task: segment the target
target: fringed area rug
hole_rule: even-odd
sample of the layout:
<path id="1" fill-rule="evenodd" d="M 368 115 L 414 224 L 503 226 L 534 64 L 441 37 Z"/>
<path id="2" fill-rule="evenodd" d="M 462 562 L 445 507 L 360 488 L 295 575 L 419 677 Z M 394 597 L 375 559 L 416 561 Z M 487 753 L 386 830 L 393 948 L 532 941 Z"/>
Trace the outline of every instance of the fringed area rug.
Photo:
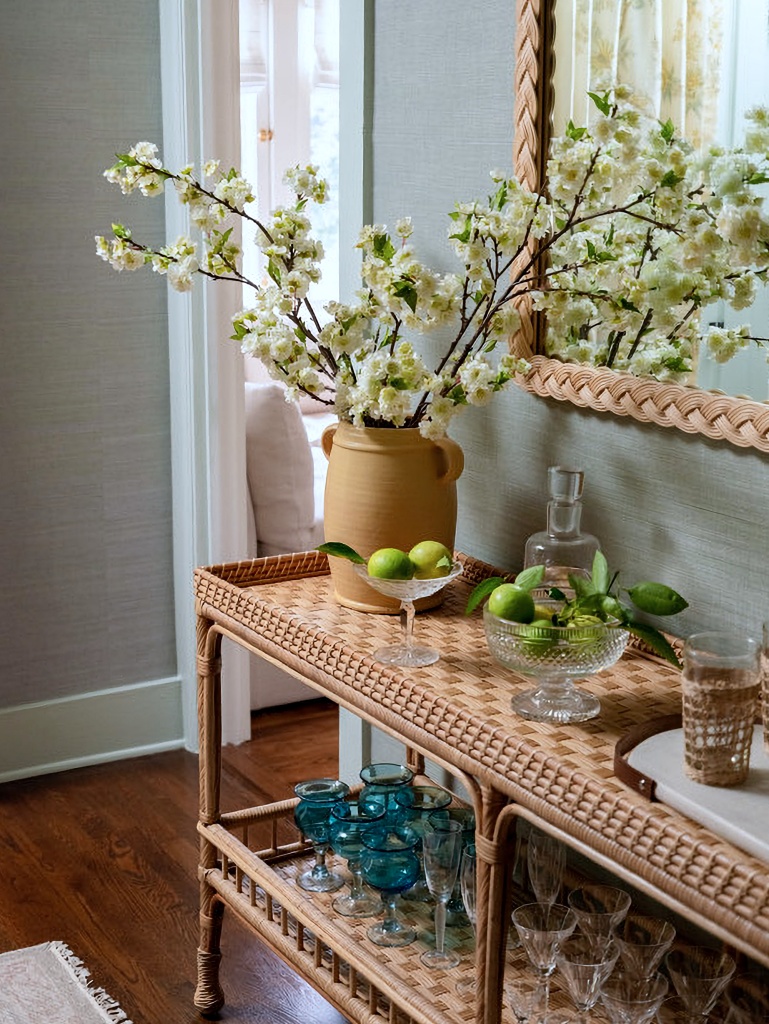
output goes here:
<path id="1" fill-rule="evenodd" d="M 103 990 L 92 986 L 88 970 L 63 942 L 52 942 L 0 954 L 0 1023 L 5 1024 L 132 1024 L 121 1009 Z"/>

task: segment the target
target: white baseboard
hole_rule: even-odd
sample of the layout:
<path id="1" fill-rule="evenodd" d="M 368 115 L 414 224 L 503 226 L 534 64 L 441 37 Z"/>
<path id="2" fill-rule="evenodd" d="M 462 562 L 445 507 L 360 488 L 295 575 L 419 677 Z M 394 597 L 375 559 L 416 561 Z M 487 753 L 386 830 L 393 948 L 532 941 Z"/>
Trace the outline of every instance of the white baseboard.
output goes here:
<path id="1" fill-rule="evenodd" d="M 184 744 L 180 677 L 172 677 L 113 689 L 96 691 L 59 699 L 22 705 L 0 710 L 0 782 L 58 772 L 80 767 L 181 748 Z"/>

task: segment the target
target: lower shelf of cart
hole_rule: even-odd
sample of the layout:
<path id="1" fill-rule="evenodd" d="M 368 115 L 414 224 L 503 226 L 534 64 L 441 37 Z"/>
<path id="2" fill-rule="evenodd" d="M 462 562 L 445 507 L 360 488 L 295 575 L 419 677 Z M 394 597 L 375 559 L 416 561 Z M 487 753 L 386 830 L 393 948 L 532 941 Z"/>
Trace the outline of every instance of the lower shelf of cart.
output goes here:
<path id="1" fill-rule="evenodd" d="M 361 1024 L 386 1021 L 393 1024 L 433 1024 L 447 1022 L 465 1023 L 475 1021 L 475 999 L 457 991 L 460 982 L 471 986 L 475 975 L 475 948 L 473 931 L 465 917 L 446 928 L 446 947 L 455 949 L 462 959 L 456 968 L 437 970 L 426 967 L 420 960 L 421 953 L 434 947 L 433 904 L 401 899 L 398 915 L 417 930 L 417 939 L 405 947 L 392 948 L 375 945 L 365 933 L 377 918 L 347 918 L 336 913 L 331 904 L 337 893 L 309 893 L 298 886 L 297 878 L 315 860 L 310 850 L 288 858 L 279 853 L 269 860 L 253 853 L 220 825 L 200 829 L 224 855 L 223 862 L 203 874 L 208 884 L 221 896 L 222 900 L 250 925 L 268 946 L 289 963 L 348 1018 Z M 330 855 L 329 866 L 347 875 L 345 861 Z"/>

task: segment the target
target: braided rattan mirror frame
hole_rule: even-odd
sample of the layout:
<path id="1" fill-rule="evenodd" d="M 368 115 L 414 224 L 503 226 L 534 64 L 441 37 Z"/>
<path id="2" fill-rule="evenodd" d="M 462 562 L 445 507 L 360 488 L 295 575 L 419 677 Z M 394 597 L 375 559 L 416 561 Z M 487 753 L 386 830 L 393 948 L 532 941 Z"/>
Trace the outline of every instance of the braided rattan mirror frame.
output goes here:
<path id="1" fill-rule="evenodd" d="M 532 393 L 600 411 L 697 434 L 769 453 L 769 404 L 676 384 L 667 384 L 611 370 L 565 363 L 543 356 L 545 323 L 524 304 L 521 309 L 521 328 L 511 344 L 517 354 L 525 356 L 532 364 L 531 372 L 517 381 Z M 542 182 L 550 134 L 555 0 L 516 0 L 516 26 L 514 78 L 515 98 L 513 161 L 515 173 L 529 188 L 538 188 Z"/>

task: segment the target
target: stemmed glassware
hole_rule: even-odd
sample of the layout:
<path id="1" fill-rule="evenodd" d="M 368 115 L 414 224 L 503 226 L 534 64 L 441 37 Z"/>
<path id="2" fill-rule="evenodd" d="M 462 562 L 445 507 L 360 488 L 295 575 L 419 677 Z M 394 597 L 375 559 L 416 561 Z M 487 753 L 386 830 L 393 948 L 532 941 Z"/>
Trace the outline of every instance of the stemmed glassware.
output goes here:
<path id="1" fill-rule="evenodd" d="M 459 878 L 461 895 L 465 911 L 475 934 L 477 924 L 476 901 L 476 882 L 477 878 L 476 857 L 476 848 L 474 843 L 469 843 L 463 847 L 460 863 Z M 462 995 L 470 995 L 476 992 L 477 983 L 474 971 L 472 980 L 462 981 L 457 984 L 457 992 Z"/>
<path id="2" fill-rule="evenodd" d="M 674 949 L 667 953 L 665 960 L 667 972 L 678 995 L 688 1012 L 690 1021 L 694 1024 L 706 1016 L 714 1006 L 735 972 L 736 965 L 734 960 L 729 954 L 707 947 L 692 946 Z"/>
<path id="3" fill-rule="evenodd" d="M 448 818 L 437 822 L 428 821 L 422 834 L 423 862 L 427 886 L 435 901 L 434 913 L 436 944 L 434 949 L 425 951 L 421 957 L 422 963 L 431 968 L 450 968 L 458 965 L 461 959 L 455 951 L 445 949 L 446 907 L 457 877 L 462 851 L 462 825 L 458 822 Z"/>
<path id="4" fill-rule="evenodd" d="M 383 908 L 380 898 L 364 887 L 360 862 L 363 849 L 362 835 L 367 830 L 382 823 L 385 816 L 384 809 L 367 809 L 359 805 L 357 798 L 350 798 L 333 806 L 330 819 L 330 841 L 332 849 L 340 856 L 345 858 L 352 877 L 352 882 L 349 892 L 335 897 L 332 903 L 333 909 L 343 917 L 365 917 L 377 915 Z"/>
<path id="5" fill-rule="evenodd" d="M 643 914 L 628 914 L 625 918 L 614 930 L 614 940 L 619 948 L 621 964 L 628 972 L 642 978 L 651 977 L 656 971 L 663 957 L 674 941 L 676 933 L 674 926 L 668 921 Z"/>
<path id="6" fill-rule="evenodd" d="M 385 909 L 385 917 L 367 930 L 368 938 L 377 945 L 390 947 L 403 946 L 413 942 L 416 936 L 416 931 L 402 922 L 397 915 L 397 896 L 411 887 L 417 879 L 420 867 L 415 848 L 421 841 L 419 836 L 407 828 L 375 827 L 363 833 L 362 837 L 365 848 L 361 856 L 361 865 L 364 881 L 381 893 Z"/>
<path id="7" fill-rule="evenodd" d="M 359 774 L 364 786 L 359 795 L 359 805 L 368 809 L 379 807 L 384 810 L 388 823 L 394 823 L 398 816 L 400 810 L 395 798 L 397 792 L 411 784 L 414 776 L 414 772 L 405 765 L 389 762 L 372 762 L 362 768 Z"/>
<path id="8" fill-rule="evenodd" d="M 428 819 L 429 822 L 451 819 L 459 822 L 462 828 L 463 851 L 469 844 L 474 844 L 475 836 L 475 815 L 473 810 L 469 807 L 457 805 L 440 809 L 431 813 Z M 467 915 L 461 891 L 459 872 L 454 888 L 447 904 L 447 923 L 454 925 L 467 923 Z"/>
<path id="9" fill-rule="evenodd" d="M 666 977 L 659 972 L 643 977 L 619 967 L 604 983 L 600 995 L 601 1002 L 609 1017 L 611 1024 L 648 1024 L 653 1020 L 668 991 L 668 982 Z"/>
<path id="10" fill-rule="evenodd" d="M 374 658 L 384 664 L 406 667 L 417 667 L 429 665 L 439 660 L 440 654 L 436 649 L 416 644 L 413 638 L 416 601 L 433 595 L 442 589 L 461 574 L 463 570 L 461 563 L 454 561 L 447 575 L 426 579 L 395 580 L 369 576 L 366 565 L 354 564 L 353 569 L 371 586 L 378 591 L 401 602 L 403 626 L 402 626 L 403 638 L 401 643 L 381 648 L 374 653 Z"/>
<path id="11" fill-rule="evenodd" d="M 332 892 L 342 887 L 345 883 L 344 877 L 328 869 L 326 858 L 330 845 L 330 819 L 332 807 L 349 794 L 349 786 L 339 780 L 323 778 L 298 783 L 293 790 L 299 801 L 294 810 L 294 820 L 301 833 L 314 844 L 315 863 L 311 869 L 302 873 L 297 879 L 297 884 L 303 889 L 313 892 Z"/>
<path id="12" fill-rule="evenodd" d="M 527 854 L 527 865 L 530 884 L 538 902 L 551 904 L 556 902 L 561 888 L 566 859 L 566 846 L 554 837 L 536 828 L 532 828 L 528 837 Z"/>
<path id="13" fill-rule="evenodd" d="M 560 945 L 555 956 L 557 967 L 567 990 L 578 1011 L 578 1021 L 583 1024 L 589 1020 L 588 1013 L 598 1001 L 603 984 L 611 973 L 619 956 L 619 950 L 613 942 L 603 943 L 582 935 L 573 935 Z"/>
<path id="14" fill-rule="evenodd" d="M 556 955 L 561 944 L 565 942 L 577 927 L 577 917 L 569 907 L 557 904 L 531 903 L 517 907 L 512 914 L 512 919 L 526 954 L 540 981 L 542 988 L 543 1019 L 547 1017 L 549 997 L 549 981 L 556 965 Z"/>
<path id="15" fill-rule="evenodd" d="M 631 904 L 631 897 L 625 890 L 605 884 L 589 884 L 573 890 L 568 894 L 567 903 L 575 914 L 581 932 L 597 941 L 608 942 L 617 926 L 621 923 L 629 911 Z"/>
<path id="16" fill-rule="evenodd" d="M 395 793 L 395 799 L 398 809 L 397 823 L 405 824 L 421 838 L 427 826 L 429 817 L 436 811 L 448 807 L 452 799 L 451 793 L 437 786 L 421 785 L 405 787 Z M 430 902 L 431 894 L 424 877 L 423 850 L 421 841 L 415 851 L 420 861 L 420 871 L 418 879 L 408 892 L 404 894 L 405 898 L 413 901 Z"/>

